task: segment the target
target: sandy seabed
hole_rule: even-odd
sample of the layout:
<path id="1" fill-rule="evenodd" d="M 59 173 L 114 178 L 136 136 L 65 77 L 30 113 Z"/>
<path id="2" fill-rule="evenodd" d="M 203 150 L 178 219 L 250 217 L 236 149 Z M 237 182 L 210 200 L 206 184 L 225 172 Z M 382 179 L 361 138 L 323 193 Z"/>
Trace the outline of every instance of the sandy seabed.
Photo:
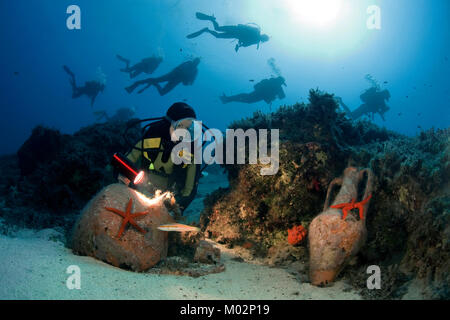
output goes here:
<path id="1" fill-rule="evenodd" d="M 0 299 L 206 299 L 252 299 L 360 299 L 359 295 L 341 281 L 328 288 L 318 288 L 306 283 L 301 283 L 290 273 L 284 269 L 234 261 L 233 251 L 222 248 L 222 260 L 225 265 L 225 272 L 194 278 L 186 276 L 162 275 L 130 272 L 114 267 L 89 257 L 76 256 L 56 238 L 54 230 L 48 229 L 37 232 L 24 229 L 13 236 L 0 236 Z M 67 268 L 72 265 L 79 266 L 81 273 L 81 289 L 68 289 L 66 282 L 70 274 L 66 273 Z"/>
<path id="2" fill-rule="evenodd" d="M 212 299 L 237 300 L 246 299 L 250 300 L 295 299 L 362 299 L 357 293 L 341 280 L 328 288 L 319 288 L 306 283 L 301 283 L 297 277 L 286 269 L 272 267 L 240 261 L 234 251 L 220 245 L 222 262 L 226 271 L 194 278 L 189 276 L 163 275 L 147 273 L 137 273 L 117 268 L 92 258 L 74 255 L 70 249 L 64 246 L 63 235 L 52 229 L 46 229 L 41 231 L 21 230 L 9 236 L 0 235 L 0 299 L 177 299 Z M 203 200 L 206 195 L 219 187 L 227 187 L 228 183 L 225 176 L 216 172 L 201 179 L 197 196 L 186 212 L 187 222 L 198 221 L 200 212 L 203 208 Z M 68 289 L 66 282 L 71 274 L 67 274 L 67 268 L 73 265 L 79 266 L 81 274 L 81 289 Z"/>

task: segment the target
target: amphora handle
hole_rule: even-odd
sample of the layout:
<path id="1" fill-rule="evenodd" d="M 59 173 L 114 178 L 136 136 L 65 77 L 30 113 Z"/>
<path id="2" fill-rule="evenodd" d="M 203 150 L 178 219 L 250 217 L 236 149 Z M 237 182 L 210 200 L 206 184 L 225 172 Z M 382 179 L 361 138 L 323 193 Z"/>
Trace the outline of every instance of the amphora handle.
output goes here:
<path id="1" fill-rule="evenodd" d="M 373 173 L 370 169 L 366 168 L 361 170 L 358 173 L 358 185 L 364 178 L 365 173 L 367 175 L 367 179 L 366 184 L 364 189 L 364 193 L 362 199 L 366 199 L 367 197 L 373 193 L 373 181 L 374 177 Z M 327 191 L 326 199 L 324 205 L 323 211 L 325 211 L 329 208 L 331 203 L 332 203 L 331 195 L 333 191 L 336 186 L 342 186 L 343 178 L 341 177 L 339 178 L 335 178 L 330 184 Z M 370 201 L 368 202 L 367 202 L 364 209 L 366 210 L 368 206 Z"/>

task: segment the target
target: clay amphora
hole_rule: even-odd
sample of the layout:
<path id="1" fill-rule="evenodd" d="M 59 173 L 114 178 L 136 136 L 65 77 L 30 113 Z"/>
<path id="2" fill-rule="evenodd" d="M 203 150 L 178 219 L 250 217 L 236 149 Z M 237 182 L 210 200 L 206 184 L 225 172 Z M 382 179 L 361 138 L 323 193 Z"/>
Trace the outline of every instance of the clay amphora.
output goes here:
<path id="1" fill-rule="evenodd" d="M 373 174 L 370 169 L 359 170 L 353 167 L 348 167 L 344 172 L 342 177 L 333 180 L 329 186 L 323 212 L 314 218 L 309 227 L 310 276 L 310 280 L 313 285 L 323 286 L 333 282 L 339 273 L 345 266 L 358 252 L 365 242 L 367 237 L 366 220 L 366 215 L 372 194 L 373 182 Z M 343 208 L 331 208 L 331 206 L 338 206 L 344 204 L 351 203 L 354 198 L 356 204 L 366 199 L 360 206 L 363 210 L 364 219 L 360 219 L 358 207 L 351 211 L 349 210 L 345 219 L 343 219 Z M 338 185 L 341 186 L 340 190 L 331 205 L 330 204 L 333 188 Z M 365 181 L 366 183 L 362 197 L 358 197 L 358 186 Z"/>

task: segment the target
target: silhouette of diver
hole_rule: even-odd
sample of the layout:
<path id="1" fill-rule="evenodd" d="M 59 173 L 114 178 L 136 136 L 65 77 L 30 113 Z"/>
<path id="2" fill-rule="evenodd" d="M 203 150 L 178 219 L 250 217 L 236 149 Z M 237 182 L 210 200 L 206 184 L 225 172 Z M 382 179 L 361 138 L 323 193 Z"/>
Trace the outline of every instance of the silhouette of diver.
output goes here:
<path id="1" fill-rule="evenodd" d="M 70 78 L 70 83 L 72 87 L 72 99 L 78 98 L 84 95 L 88 96 L 91 100 L 91 105 L 92 107 L 97 96 L 100 92 L 103 92 L 105 88 L 105 84 L 99 81 L 94 80 L 92 81 L 87 81 L 83 87 L 78 87 L 76 84 L 75 75 L 65 64 L 63 67 L 64 71 L 69 74 Z"/>
<path id="2" fill-rule="evenodd" d="M 277 97 L 281 99 L 285 98 L 285 94 L 283 90 L 282 85 L 286 86 L 284 77 L 280 76 L 276 78 L 265 79 L 254 85 L 254 91 L 250 93 L 239 94 L 232 96 L 228 96 L 224 95 L 220 97 L 221 100 L 224 104 L 232 102 L 253 103 L 264 100 L 267 104 L 271 104 Z"/>
<path id="3" fill-rule="evenodd" d="M 336 99 L 343 108 L 349 117 L 355 120 L 365 115 L 371 116 L 373 121 L 375 113 L 378 113 L 385 122 L 384 114 L 391 109 L 386 105 L 385 101 L 389 101 L 391 95 L 387 89 L 381 91 L 375 86 L 368 89 L 362 94 L 361 93 L 360 98 L 364 103 L 354 111 L 350 111 L 347 105 L 344 104 L 341 97 L 336 97 Z"/>
<path id="4" fill-rule="evenodd" d="M 126 66 L 125 68 L 120 70 L 122 72 L 129 73 L 130 77 L 130 78 L 134 78 L 142 73 L 151 74 L 153 73 L 163 60 L 161 57 L 155 57 L 155 56 L 143 59 L 138 63 L 132 66 L 130 66 L 130 60 L 126 59 L 119 55 L 116 55 L 117 58 L 123 62 L 125 62 Z"/>
<path id="5" fill-rule="evenodd" d="M 219 26 L 214 16 L 211 16 L 198 12 L 196 14 L 197 19 L 202 20 L 208 20 L 212 22 L 214 27 L 215 31 L 208 29 L 209 28 L 204 28 L 194 33 L 188 35 L 187 38 L 191 39 L 197 37 L 206 32 L 210 33 L 212 35 L 217 38 L 228 39 L 237 39 L 239 44 L 236 44 L 235 51 L 237 52 L 240 47 L 247 47 L 256 44 L 258 50 L 260 42 L 265 42 L 269 40 L 269 36 L 265 34 L 261 34 L 259 27 L 247 25 L 240 24 L 236 26 Z"/>
<path id="6" fill-rule="evenodd" d="M 138 86 L 146 84 L 146 86 L 138 92 L 139 94 L 143 92 L 151 86 L 155 86 L 161 96 L 165 95 L 181 83 L 186 86 L 192 85 L 196 78 L 198 71 L 197 67 L 200 62 L 200 58 L 196 58 L 191 61 L 184 62 L 168 73 L 160 77 L 144 79 L 144 80 L 137 81 L 129 87 L 125 88 L 128 93 L 132 93 Z M 162 82 L 168 82 L 163 88 L 158 84 Z"/>

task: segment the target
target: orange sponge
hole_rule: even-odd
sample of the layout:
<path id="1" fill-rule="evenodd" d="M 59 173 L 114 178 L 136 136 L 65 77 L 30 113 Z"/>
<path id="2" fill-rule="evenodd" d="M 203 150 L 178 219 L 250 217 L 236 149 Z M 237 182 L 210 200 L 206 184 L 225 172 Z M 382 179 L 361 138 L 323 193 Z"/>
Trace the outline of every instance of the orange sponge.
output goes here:
<path id="1" fill-rule="evenodd" d="M 292 227 L 294 228 L 288 229 L 288 240 L 289 244 L 294 245 L 296 245 L 302 242 L 305 238 L 307 234 L 307 230 L 301 225 L 297 226 Z"/>

